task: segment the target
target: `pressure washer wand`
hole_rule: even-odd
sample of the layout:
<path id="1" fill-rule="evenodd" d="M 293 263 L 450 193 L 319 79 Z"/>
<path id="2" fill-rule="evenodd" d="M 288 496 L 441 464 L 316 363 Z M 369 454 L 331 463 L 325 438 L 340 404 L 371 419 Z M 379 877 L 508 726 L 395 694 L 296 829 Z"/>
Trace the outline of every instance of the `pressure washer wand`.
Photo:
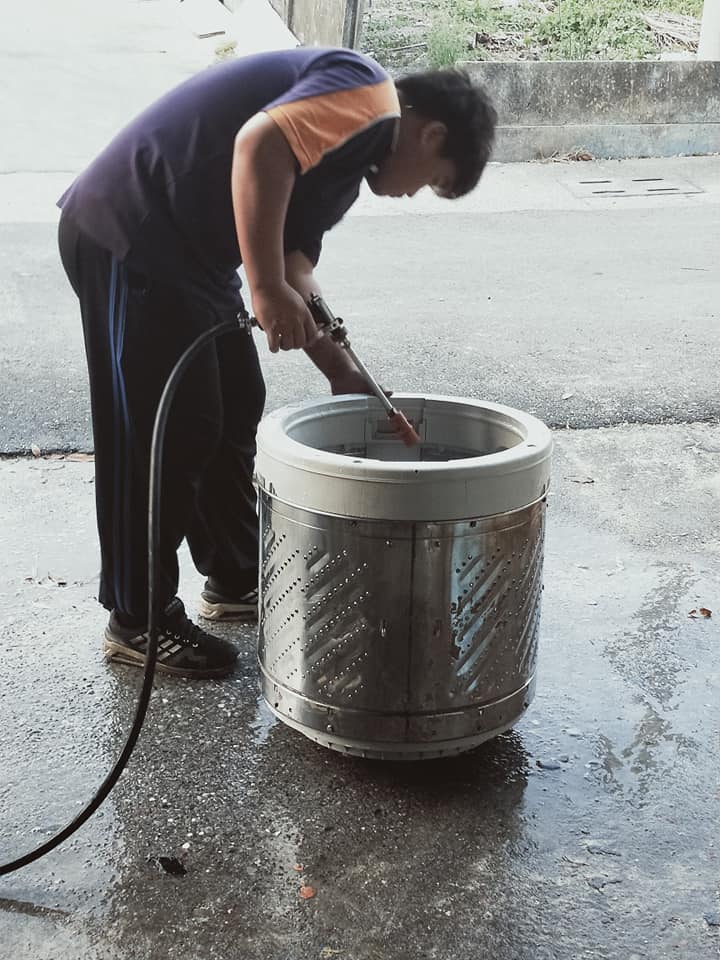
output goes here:
<path id="1" fill-rule="evenodd" d="M 396 433 L 406 446 L 413 446 L 421 441 L 419 435 L 403 413 L 395 408 L 385 393 L 352 348 L 346 329 L 341 318 L 336 318 L 320 295 L 312 294 L 309 306 L 315 320 L 323 334 L 327 334 L 345 350 L 352 361 L 367 382 L 372 392 L 381 403 Z"/>

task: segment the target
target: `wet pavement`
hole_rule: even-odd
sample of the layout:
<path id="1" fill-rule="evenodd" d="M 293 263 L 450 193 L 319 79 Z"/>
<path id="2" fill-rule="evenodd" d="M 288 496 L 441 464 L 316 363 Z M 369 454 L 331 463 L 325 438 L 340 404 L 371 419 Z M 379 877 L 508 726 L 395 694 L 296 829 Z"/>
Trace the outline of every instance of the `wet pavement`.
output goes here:
<path id="1" fill-rule="evenodd" d="M 243 648 L 237 672 L 228 680 L 196 684 L 160 677 L 137 752 L 108 801 L 80 833 L 39 863 L 0 880 L 0 929 L 7 956 L 25 960 L 243 957 L 249 960 L 409 960 L 437 958 L 519 960 L 606 958 L 710 960 L 718 955 L 718 790 L 720 555 L 715 525 L 720 427 L 703 424 L 558 432 L 549 509 L 537 695 L 516 729 L 458 758 L 401 764 L 354 759 L 326 750 L 277 722 L 259 700 L 254 630 L 223 627 Z M 122 746 L 139 688 L 139 672 L 104 664 L 99 644 L 105 616 L 97 605 L 92 463 L 69 460 L 1 460 L 0 528 L 4 532 L 0 604 L 7 661 L 0 679 L 1 859 L 23 854 L 72 818 L 98 785 Z M 184 554 L 183 593 L 191 610 L 201 582 Z M 186 872 L 175 876 L 173 857 Z M 703 607 L 713 616 L 689 615 Z"/>

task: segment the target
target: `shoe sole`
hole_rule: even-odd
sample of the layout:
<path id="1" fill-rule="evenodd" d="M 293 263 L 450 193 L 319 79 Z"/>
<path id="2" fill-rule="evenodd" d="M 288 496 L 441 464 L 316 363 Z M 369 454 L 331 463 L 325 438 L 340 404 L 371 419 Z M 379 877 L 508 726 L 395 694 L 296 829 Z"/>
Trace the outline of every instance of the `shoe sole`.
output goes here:
<path id="1" fill-rule="evenodd" d="M 105 659 L 109 662 L 137 667 L 144 669 L 146 661 L 145 655 L 131 650 L 124 646 L 106 638 L 104 644 Z M 167 665 L 157 660 L 155 670 L 179 677 L 202 679 L 220 678 L 228 675 L 234 670 L 235 662 L 225 667 L 201 670 L 195 669 L 185 669 Z"/>
<path id="2" fill-rule="evenodd" d="M 205 601 L 201 596 L 198 607 L 198 615 L 204 619 L 212 621 L 226 621 L 257 620 L 258 608 L 256 604 L 237 604 Z"/>

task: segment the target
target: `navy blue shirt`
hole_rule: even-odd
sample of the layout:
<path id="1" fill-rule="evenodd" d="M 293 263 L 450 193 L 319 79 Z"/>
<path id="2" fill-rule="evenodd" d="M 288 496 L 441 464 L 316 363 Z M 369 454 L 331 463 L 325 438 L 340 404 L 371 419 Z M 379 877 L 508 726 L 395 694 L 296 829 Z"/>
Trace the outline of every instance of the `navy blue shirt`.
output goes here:
<path id="1" fill-rule="evenodd" d="M 188 282 L 221 287 L 232 281 L 241 259 L 235 228 L 231 192 L 231 168 L 235 135 L 246 121 L 263 110 L 280 126 L 297 160 L 298 172 L 289 205 L 284 236 L 285 252 L 300 250 L 315 264 L 319 258 L 323 233 L 340 220 L 357 196 L 361 182 L 371 165 L 378 163 L 391 148 L 400 110 L 394 83 L 374 61 L 352 50 L 300 48 L 247 57 L 210 67 L 171 90 L 125 127 L 67 190 L 58 203 L 77 226 L 130 267 L 142 273 L 156 273 L 181 285 Z"/>

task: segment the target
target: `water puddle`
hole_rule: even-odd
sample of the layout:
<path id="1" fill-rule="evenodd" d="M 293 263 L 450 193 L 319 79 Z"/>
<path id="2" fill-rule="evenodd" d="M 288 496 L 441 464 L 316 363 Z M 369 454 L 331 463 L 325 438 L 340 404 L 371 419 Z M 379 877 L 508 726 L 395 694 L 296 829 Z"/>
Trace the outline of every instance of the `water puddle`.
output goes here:
<path id="1" fill-rule="evenodd" d="M 257 701 L 257 706 L 255 716 L 250 725 L 254 734 L 253 739 L 256 745 L 263 745 L 267 740 L 271 731 L 279 722 L 269 708 L 263 696 L 260 696 Z"/>

